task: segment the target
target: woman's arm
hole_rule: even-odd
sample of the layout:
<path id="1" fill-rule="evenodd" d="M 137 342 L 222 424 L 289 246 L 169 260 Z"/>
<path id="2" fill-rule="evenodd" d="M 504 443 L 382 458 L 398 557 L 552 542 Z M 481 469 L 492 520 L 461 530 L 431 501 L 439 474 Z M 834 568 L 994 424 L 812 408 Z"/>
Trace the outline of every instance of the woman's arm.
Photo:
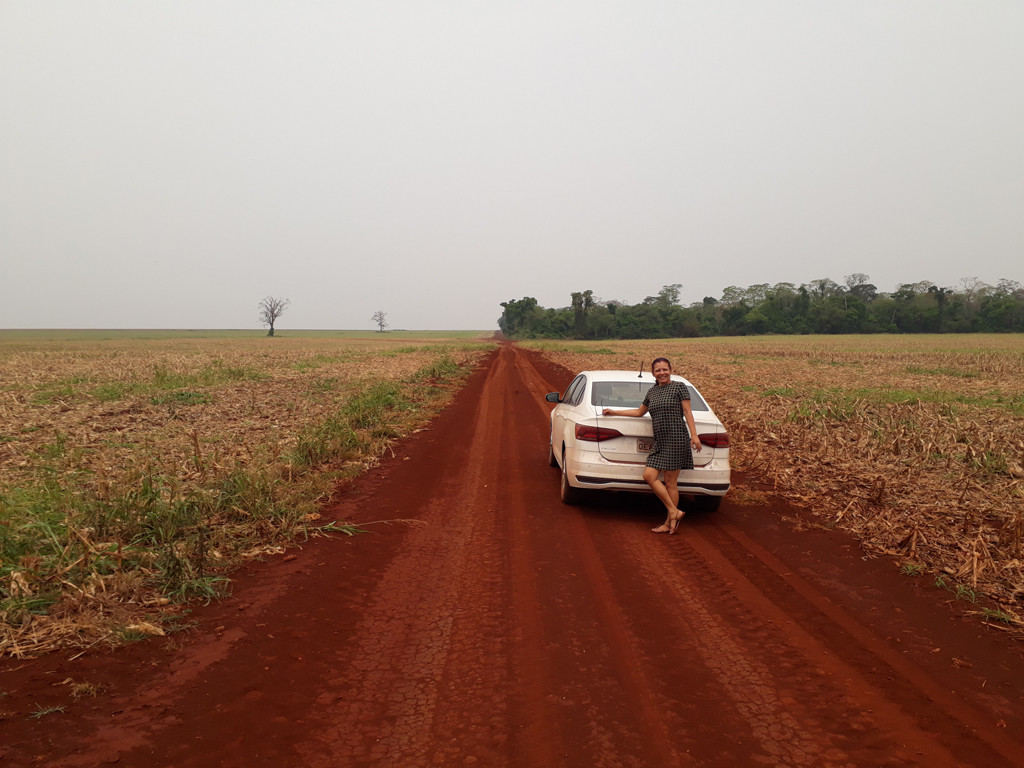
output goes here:
<path id="1" fill-rule="evenodd" d="M 702 445 L 697 434 L 694 418 L 692 414 L 691 401 L 688 399 L 681 400 L 684 417 L 688 428 L 691 441 L 691 449 L 697 452 L 701 452 Z"/>
<path id="2" fill-rule="evenodd" d="M 602 414 L 606 416 L 610 415 L 636 417 L 641 417 L 648 412 L 648 408 L 645 404 L 633 409 L 618 410 L 607 408 L 603 409 Z"/>

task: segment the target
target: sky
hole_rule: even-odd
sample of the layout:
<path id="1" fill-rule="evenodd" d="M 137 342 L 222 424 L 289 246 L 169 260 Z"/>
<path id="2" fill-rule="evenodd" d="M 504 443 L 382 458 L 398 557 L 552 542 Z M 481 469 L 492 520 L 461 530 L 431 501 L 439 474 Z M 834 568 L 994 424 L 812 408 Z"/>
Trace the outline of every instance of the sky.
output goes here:
<path id="1" fill-rule="evenodd" d="M 256 306 L 265 295 L 290 299 L 277 329 L 373 329 L 372 313 L 383 310 L 392 329 L 495 329 L 503 301 L 532 295 L 543 307 L 567 306 L 572 290 L 633 304 L 679 282 L 684 306 L 727 288 L 867 274 L 881 292 L 922 280 L 956 288 L 963 278 L 1024 280 L 1024 4 L 1016 0 L 664 0 L 430 0 L 146 0 L 0 0 L 0 328 L 260 328 Z"/>

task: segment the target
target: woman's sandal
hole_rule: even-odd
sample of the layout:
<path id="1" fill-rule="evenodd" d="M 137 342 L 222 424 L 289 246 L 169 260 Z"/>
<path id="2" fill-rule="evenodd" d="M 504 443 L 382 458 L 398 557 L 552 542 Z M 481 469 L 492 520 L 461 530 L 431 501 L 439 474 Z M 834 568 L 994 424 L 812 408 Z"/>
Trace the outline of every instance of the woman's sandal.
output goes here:
<path id="1" fill-rule="evenodd" d="M 677 517 L 672 518 L 669 525 L 669 535 L 675 534 L 681 521 L 685 516 L 685 511 L 676 509 L 679 513 Z"/>
<path id="2" fill-rule="evenodd" d="M 679 513 L 679 515 L 675 517 L 671 517 L 664 523 L 655 528 L 651 531 L 659 534 L 666 533 L 670 535 L 675 534 L 680 521 L 685 517 L 685 511 L 676 509 Z"/>

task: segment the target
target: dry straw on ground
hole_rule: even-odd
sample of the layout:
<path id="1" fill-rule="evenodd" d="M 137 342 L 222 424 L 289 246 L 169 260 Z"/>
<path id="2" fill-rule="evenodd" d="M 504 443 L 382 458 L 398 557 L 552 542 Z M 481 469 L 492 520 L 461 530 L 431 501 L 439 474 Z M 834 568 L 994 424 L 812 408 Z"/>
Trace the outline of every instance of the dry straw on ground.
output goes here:
<path id="1" fill-rule="evenodd" d="M 652 358 L 663 354 L 702 391 L 730 431 L 734 468 L 750 473 L 814 513 L 824 525 L 841 527 L 859 536 L 868 552 L 893 556 L 908 573 L 930 573 L 936 582 L 967 601 L 987 598 L 990 606 L 980 611 L 999 626 L 1019 624 L 1024 612 L 1024 337 L 1010 336 L 915 336 L 773 337 L 626 342 L 534 343 L 552 359 L 571 370 L 649 367 Z"/>
<path id="2" fill-rule="evenodd" d="M 175 607 L 154 585 L 161 559 L 194 569 L 180 578 L 187 586 L 213 589 L 231 564 L 307 534 L 316 524 L 316 510 L 340 480 L 371 467 L 394 440 L 424 425 L 448 400 L 458 379 L 491 347 L 487 342 L 445 339 L 414 340 L 386 335 L 373 339 L 233 338 L 67 341 L 6 340 L 0 347 L 0 503 L 0 614 L 0 654 L 27 655 L 62 646 L 87 646 L 151 634 Z M 170 505 L 184 501 L 206 510 L 190 535 L 151 552 L 83 522 L 97 505 L 122 509 L 120 523 L 135 521 L 149 502 Z M 52 551 L 48 561 L 11 543 L 34 526 Z M 236 489 L 239 498 L 266 505 L 267 510 L 217 503 Z M 325 426 L 345 435 L 344 449 L 334 449 L 338 439 Z M 160 531 L 147 530 L 148 541 L 160 540 Z M 241 482 L 254 486 L 237 489 L 229 484 Z"/>

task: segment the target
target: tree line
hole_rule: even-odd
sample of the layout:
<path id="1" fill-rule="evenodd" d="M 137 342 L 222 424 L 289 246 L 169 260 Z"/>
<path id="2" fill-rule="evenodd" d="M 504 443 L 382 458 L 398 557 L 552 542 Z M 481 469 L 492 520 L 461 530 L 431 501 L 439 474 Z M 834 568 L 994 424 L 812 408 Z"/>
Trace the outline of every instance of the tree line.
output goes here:
<path id="1" fill-rule="evenodd" d="M 498 325 L 507 337 L 600 339 L 623 338 L 661 338 L 767 334 L 924 333 L 1024 332 L 1024 289 L 1018 281 L 1001 279 L 994 287 L 974 277 L 961 279 L 959 288 L 941 287 L 929 281 L 902 284 L 892 293 L 879 292 L 867 274 L 857 273 L 846 276 L 842 285 L 826 277 L 798 285 L 789 282 L 726 287 L 719 298 L 709 297 L 685 307 L 678 303 L 682 284 L 665 285 L 657 294 L 633 305 L 595 298 L 591 290 L 572 293 L 569 307 L 544 308 L 532 296 L 500 303 L 503 309 Z"/>

